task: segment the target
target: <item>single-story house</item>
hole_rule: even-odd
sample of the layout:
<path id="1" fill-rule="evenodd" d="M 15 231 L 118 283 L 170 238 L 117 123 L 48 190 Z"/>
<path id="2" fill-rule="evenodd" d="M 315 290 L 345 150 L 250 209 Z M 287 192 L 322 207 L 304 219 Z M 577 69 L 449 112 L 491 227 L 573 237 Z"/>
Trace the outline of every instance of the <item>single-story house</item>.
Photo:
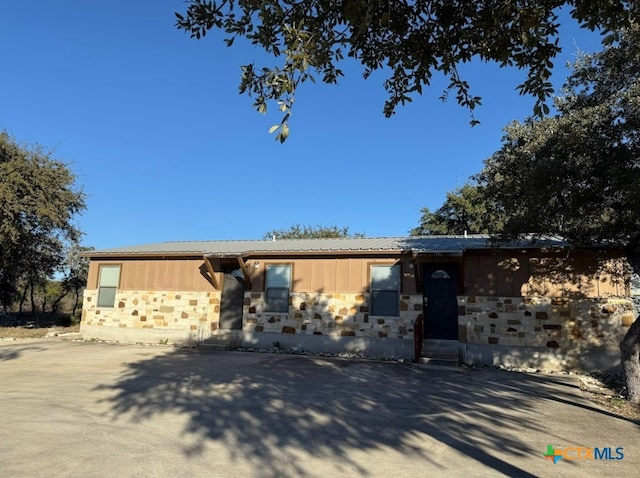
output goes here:
<path id="1" fill-rule="evenodd" d="M 605 368 L 619 363 L 618 343 L 635 318 L 630 295 L 629 272 L 625 259 L 614 251 L 577 250 L 554 238 L 497 245 L 484 235 L 395 238 L 351 238 L 260 241 L 218 241 L 172 242 L 92 251 L 82 311 L 81 332 L 85 338 L 141 342 L 201 342 L 213 336 L 234 335 L 244 346 L 293 348 L 321 352 L 349 351 L 377 357 L 413 359 L 416 343 L 424 340 L 423 348 L 443 343 L 456 345 L 462 360 L 467 363 L 500 364 L 555 369 L 584 369 Z"/>

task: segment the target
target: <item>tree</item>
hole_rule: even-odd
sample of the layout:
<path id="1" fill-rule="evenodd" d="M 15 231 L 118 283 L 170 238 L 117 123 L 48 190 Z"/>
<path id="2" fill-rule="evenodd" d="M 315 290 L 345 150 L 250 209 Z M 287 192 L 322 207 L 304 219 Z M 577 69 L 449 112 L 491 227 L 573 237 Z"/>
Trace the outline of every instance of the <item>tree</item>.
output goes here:
<path id="1" fill-rule="evenodd" d="M 87 257 L 81 256 L 82 253 L 90 251 L 94 249 L 93 247 L 87 247 L 81 246 L 77 243 L 73 243 L 67 252 L 65 265 L 66 273 L 63 282 L 63 286 L 66 291 L 74 293 L 74 305 L 72 311 L 72 316 L 75 315 L 80 299 L 80 291 L 86 286 L 88 274 L 89 260 Z"/>
<path id="2" fill-rule="evenodd" d="M 0 132 L 0 299 L 5 310 L 19 297 L 19 284 L 30 287 L 33 309 L 35 305 L 34 294 L 37 287 L 41 287 L 54 273 L 62 271 L 67 243 L 77 242 L 82 233 L 73 222 L 75 215 L 85 208 L 84 194 L 76 188 L 74 175 L 65 163 L 51 159 L 51 153 L 38 146 L 21 146 L 5 132 Z"/>
<path id="3" fill-rule="evenodd" d="M 585 55 L 576 62 L 563 90 L 563 96 L 556 101 L 557 115 L 543 119 L 530 118 L 522 123 L 516 122 L 507 126 L 501 149 L 485 162 L 484 168 L 477 178 L 487 200 L 500 208 L 499 212 L 506 214 L 504 233 L 508 237 L 524 232 L 537 234 L 559 234 L 576 246 L 601 246 L 616 247 L 624 251 L 634 272 L 640 271 L 640 28 L 636 24 L 620 35 L 620 41 L 593 55 Z M 640 404 L 640 316 L 629 329 L 620 346 L 622 363 L 626 375 L 630 401 Z"/>
<path id="4" fill-rule="evenodd" d="M 552 61 L 560 51 L 558 43 L 558 9 L 565 5 L 571 8 L 570 15 L 584 27 L 611 32 L 628 25 L 637 11 L 636 1 L 603 0 L 555 0 L 540 2 L 525 0 L 478 1 L 472 0 L 307 0 L 300 1 L 284 0 L 249 1 L 231 0 L 187 0 L 186 12 L 176 14 L 176 26 L 198 40 L 212 30 L 222 30 L 227 36 L 224 40 L 229 47 L 239 38 L 244 38 L 281 61 L 280 65 L 270 68 L 247 64 L 242 67 L 240 92 L 255 97 L 254 106 L 260 113 L 266 113 L 268 102 L 276 102 L 284 117 L 270 130 L 277 133 L 276 139 L 284 142 L 290 133 L 288 124 L 298 87 L 318 74 L 324 83 L 336 83 L 343 73 L 339 66 L 346 55 L 362 64 L 365 79 L 375 70 L 383 70 L 389 75 L 383 85 L 389 94 L 382 111 L 388 117 L 394 114 L 395 108 L 408 102 L 430 84 L 435 72 L 448 78 L 449 84 L 442 96 L 443 101 L 452 93 L 459 104 L 470 110 L 472 125 L 478 123 L 472 113 L 482 98 L 472 95 L 469 83 L 459 74 L 459 65 L 473 60 L 496 63 L 501 67 L 514 67 L 528 70 L 526 80 L 516 89 L 537 99 L 533 110 L 539 115 L 549 112 L 546 102 L 553 91 L 550 81 Z"/>
<path id="5" fill-rule="evenodd" d="M 305 239 L 330 238 L 364 237 L 364 233 L 355 233 L 351 234 L 348 227 L 328 226 L 303 226 L 296 224 L 286 229 L 277 229 L 271 230 L 265 233 L 262 239 L 266 240 L 277 239 L 275 240 L 290 239 Z"/>
<path id="6" fill-rule="evenodd" d="M 452 192 L 447 193 L 446 202 L 433 213 L 427 207 L 423 208 L 419 226 L 411 230 L 410 234 L 414 236 L 423 235 L 432 235 L 461 234 L 466 232 L 472 234 L 487 234 L 496 233 L 502 230 L 503 220 L 501 214 L 495 214 L 496 208 L 492 208 L 492 215 L 488 211 L 486 199 L 480 187 L 474 183 L 468 183 Z"/>

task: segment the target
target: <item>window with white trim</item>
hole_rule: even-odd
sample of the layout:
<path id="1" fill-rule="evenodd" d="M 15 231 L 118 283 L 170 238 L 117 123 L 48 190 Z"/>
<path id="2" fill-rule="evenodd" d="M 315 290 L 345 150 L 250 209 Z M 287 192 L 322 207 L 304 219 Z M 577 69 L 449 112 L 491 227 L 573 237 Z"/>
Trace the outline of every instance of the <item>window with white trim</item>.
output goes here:
<path id="1" fill-rule="evenodd" d="M 393 265 L 370 265 L 370 279 L 371 315 L 376 316 L 399 316 L 400 275 L 400 263 Z"/>
<path id="2" fill-rule="evenodd" d="M 266 281 L 265 288 L 266 312 L 283 313 L 288 313 L 289 307 L 289 295 L 291 287 L 291 275 L 292 265 L 266 265 Z"/>
<path id="3" fill-rule="evenodd" d="M 121 266 L 119 265 L 101 265 L 99 274 L 98 291 L 97 307 L 107 307 L 111 308 L 115 306 L 115 297 L 119 282 Z"/>

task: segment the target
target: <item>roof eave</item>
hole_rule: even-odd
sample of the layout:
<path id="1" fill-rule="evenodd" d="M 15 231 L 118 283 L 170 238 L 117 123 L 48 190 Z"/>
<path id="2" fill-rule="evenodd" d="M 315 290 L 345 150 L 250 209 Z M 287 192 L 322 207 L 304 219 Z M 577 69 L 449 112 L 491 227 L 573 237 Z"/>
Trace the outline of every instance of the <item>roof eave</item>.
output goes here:
<path id="1" fill-rule="evenodd" d="M 207 254 L 200 251 L 196 252 L 142 252 L 138 251 L 130 252 L 103 252 L 97 251 L 95 252 L 82 253 L 78 256 L 91 259 L 102 258 L 107 258 L 111 259 L 116 258 L 167 258 L 171 257 L 182 258 L 201 258 Z"/>
<path id="2" fill-rule="evenodd" d="M 289 251 L 251 251 L 215 253 L 205 254 L 205 257 L 212 258 L 228 258 L 240 256 L 244 258 L 257 257 L 280 257 L 303 256 L 391 256 L 389 255 L 397 256 L 411 253 L 411 250 L 404 250 L 397 249 L 393 250 L 311 250 Z"/>

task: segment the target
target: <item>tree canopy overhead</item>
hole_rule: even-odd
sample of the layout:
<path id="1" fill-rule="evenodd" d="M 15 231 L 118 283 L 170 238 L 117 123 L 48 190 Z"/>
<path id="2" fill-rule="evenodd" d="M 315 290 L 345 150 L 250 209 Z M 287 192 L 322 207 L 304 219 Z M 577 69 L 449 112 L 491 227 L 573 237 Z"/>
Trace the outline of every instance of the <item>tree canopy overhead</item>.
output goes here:
<path id="1" fill-rule="evenodd" d="M 536 99 L 534 110 L 538 116 L 549 111 L 546 101 L 553 92 L 550 79 L 554 59 L 560 50 L 558 39 L 558 8 L 569 6 L 571 17 L 584 27 L 610 33 L 628 25 L 638 9 L 635 1 L 601 0 L 494 0 L 479 2 L 475 0 L 265 0 L 187 0 L 186 12 L 176 12 L 176 26 L 199 40 L 213 29 L 226 33 L 225 43 L 230 47 L 237 38 L 245 38 L 276 58 L 279 63 L 268 67 L 244 64 L 239 91 L 254 97 L 254 108 L 266 114 L 268 102 L 275 102 L 284 116 L 271 130 L 282 143 L 289 134 L 288 122 L 299 85 L 318 76 L 324 83 L 336 83 L 343 74 L 339 64 L 347 56 L 361 63 L 365 79 L 375 70 L 384 70 L 388 76 L 383 85 L 388 94 L 383 110 L 387 117 L 393 115 L 397 106 L 409 102 L 427 86 L 436 72 L 443 74 L 449 82 L 442 99 L 452 93 L 458 103 L 471 111 L 471 124 L 478 123 L 472 112 L 482 99 L 474 95 L 467 80 L 460 75 L 458 66 L 472 60 L 496 62 L 500 67 L 514 67 L 527 70 L 527 78 L 517 88 L 520 93 L 531 95 Z M 611 41 L 615 36 L 609 35 L 604 41 Z"/>

